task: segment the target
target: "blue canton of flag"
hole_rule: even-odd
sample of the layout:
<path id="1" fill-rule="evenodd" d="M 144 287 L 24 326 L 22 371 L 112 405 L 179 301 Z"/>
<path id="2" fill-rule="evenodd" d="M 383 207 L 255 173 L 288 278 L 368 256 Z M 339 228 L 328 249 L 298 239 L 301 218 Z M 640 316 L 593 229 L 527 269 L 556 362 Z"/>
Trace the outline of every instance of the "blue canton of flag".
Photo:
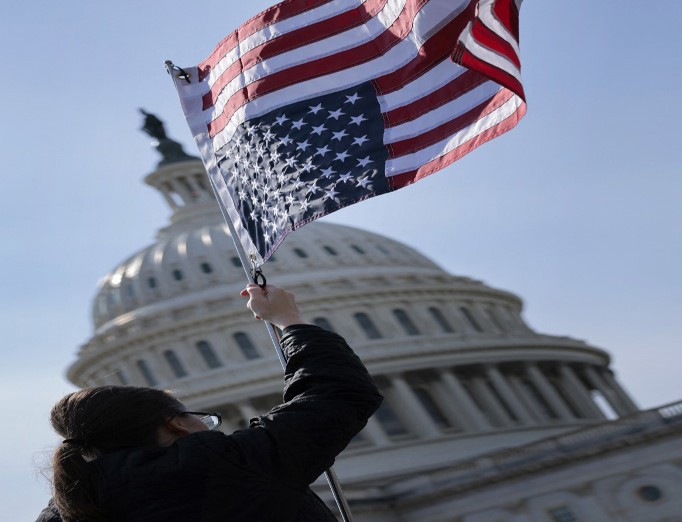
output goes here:
<path id="1" fill-rule="evenodd" d="M 384 170 L 387 152 L 382 140 L 383 128 L 381 112 L 374 89 L 367 83 L 352 88 L 285 106 L 260 117 L 249 120 L 240 125 L 228 143 L 216 152 L 216 163 L 232 200 L 260 256 L 265 260 L 290 231 L 331 212 L 389 190 Z"/>

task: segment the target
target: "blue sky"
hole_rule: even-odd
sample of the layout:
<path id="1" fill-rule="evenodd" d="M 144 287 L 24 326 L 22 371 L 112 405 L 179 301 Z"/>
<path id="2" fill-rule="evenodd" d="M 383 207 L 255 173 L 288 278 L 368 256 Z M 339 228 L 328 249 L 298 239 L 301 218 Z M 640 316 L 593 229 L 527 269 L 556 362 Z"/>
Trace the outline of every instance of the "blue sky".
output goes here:
<path id="1" fill-rule="evenodd" d="M 415 186 L 343 210 L 326 219 L 383 233 L 415 247 L 454 274 L 468 275 L 521 295 L 526 303 L 525 318 L 539 331 L 584 339 L 611 352 L 616 375 L 643 408 L 682 399 L 678 376 L 680 364 L 682 270 L 681 146 L 679 88 L 682 72 L 678 22 L 682 17 L 682 4 L 677 0 L 650 2 L 527 1 L 522 9 L 521 42 L 528 113 L 517 128 Z M 203 59 L 223 36 L 271 2 L 182 1 L 44 2 L 4 3 L 0 8 L 0 44 L 2 48 L 2 183 L 0 212 L 3 278 L 0 300 L 0 324 L 3 348 L 0 478 L 3 512 L 8 520 L 32 520 L 50 495 L 38 471 L 56 440 L 46 420 L 52 403 L 71 388 L 62 375 L 79 347 L 91 334 L 90 307 L 97 280 L 130 254 L 152 242 L 156 230 L 167 222 L 169 211 L 159 194 L 140 182 L 158 161 L 147 136 L 138 131 L 142 120 L 136 109 L 141 106 L 165 119 L 169 135 L 195 150 L 163 61 L 170 58 L 178 65 L 194 65 Z"/>

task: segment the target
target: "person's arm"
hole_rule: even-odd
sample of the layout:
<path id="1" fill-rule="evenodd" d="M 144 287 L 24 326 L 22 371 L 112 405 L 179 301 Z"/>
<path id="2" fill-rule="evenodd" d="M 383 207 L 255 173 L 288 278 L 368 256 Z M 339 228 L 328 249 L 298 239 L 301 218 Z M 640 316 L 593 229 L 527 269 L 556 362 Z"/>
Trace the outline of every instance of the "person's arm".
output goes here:
<path id="1" fill-rule="evenodd" d="M 335 458 L 366 424 L 367 420 L 380 405 L 382 397 L 363 364 L 341 337 L 318 327 L 305 324 L 294 302 L 293 295 L 278 288 L 268 287 L 264 294 L 259 288 L 247 287 L 250 296 L 249 307 L 257 317 L 270 321 L 284 329 L 281 344 L 288 362 L 285 369 L 284 403 L 272 409 L 268 414 L 251 420 L 251 429 L 235 433 L 236 441 L 247 451 L 258 450 L 250 444 L 262 445 L 263 436 L 268 438 L 271 454 L 257 457 L 261 462 L 268 458 L 273 472 L 291 483 L 310 484 L 326 469 L 332 465 Z"/>

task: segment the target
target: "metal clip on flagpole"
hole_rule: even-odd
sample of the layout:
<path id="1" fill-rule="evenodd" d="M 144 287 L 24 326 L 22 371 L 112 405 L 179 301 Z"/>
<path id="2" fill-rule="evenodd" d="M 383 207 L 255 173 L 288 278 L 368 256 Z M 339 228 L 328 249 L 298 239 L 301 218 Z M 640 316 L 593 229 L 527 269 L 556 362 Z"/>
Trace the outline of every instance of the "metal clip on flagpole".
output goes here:
<path id="1" fill-rule="evenodd" d="M 221 200 L 210 176 L 208 176 L 215 197 L 224 219 L 227 224 L 239 258 L 249 283 L 254 283 L 264 289 L 267 281 L 260 267 L 256 266 L 253 258 L 249 258 L 239 240 L 233 224 L 224 205 Z M 342 491 L 340 483 L 332 467 L 325 471 L 325 475 L 335 501 L 338 507 L 344 522 L 353 522 L 354 520 L 347 501 Z M 277 331 L 271 323 L 264 321 L 265 325 L 274 347 L 282 368 L 286 370 L 286 359 L 282 350 Z M 191 84 L 190 75 L 185 71 L 168 60 L 164 63 L 168 73 Z"/>

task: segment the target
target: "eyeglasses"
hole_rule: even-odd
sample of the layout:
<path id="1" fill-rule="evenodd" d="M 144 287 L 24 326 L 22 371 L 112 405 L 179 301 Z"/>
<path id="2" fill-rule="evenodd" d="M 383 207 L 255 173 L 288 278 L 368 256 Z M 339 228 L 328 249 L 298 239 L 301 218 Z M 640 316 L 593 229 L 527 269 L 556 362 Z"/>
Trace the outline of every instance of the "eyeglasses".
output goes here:
<path id="1" fill-rule="evenodd" d="M 222 417 L 219 413 L 195 412 L 186 411 L 181 414 L 189 414 L 197 416 L 202 423 L 204 423 L 209 430 L 213 430 L 217 428 L 221 425 L 222 421 Z"/>

